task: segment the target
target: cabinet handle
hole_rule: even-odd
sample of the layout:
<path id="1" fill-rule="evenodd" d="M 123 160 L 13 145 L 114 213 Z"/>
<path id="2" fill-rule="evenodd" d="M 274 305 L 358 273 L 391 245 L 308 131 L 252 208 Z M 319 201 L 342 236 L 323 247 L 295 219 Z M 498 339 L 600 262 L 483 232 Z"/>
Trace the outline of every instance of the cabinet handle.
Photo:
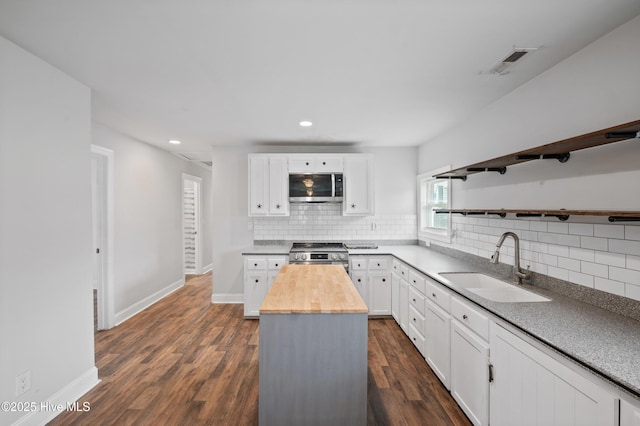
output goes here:
<path id="1" fill-rule="evenodd" d="M 383 277 L 382 282 L 386 282 L 386 279 L 384 278 Z"/>
<path id="2" fill-rule="evenodd" d="M 489 381 L 490 383 L 494 381 L 494 378 L 493 365 L 491 364 L 488 365 L 489 373 Z"/>
<path id="3" fill-rule="evenodd" d="M 416 299 L 415 298 L 411 299 L 414 301 L 412 302 L 416 302 Z"/>
<path id="4" fill-rule="evenodd" d="M 413 280 L 413 283 L 416 284 L 416 280 Z"/>
<path id="5" fill-rule="evenodd" d="M 357 281 L 360 282 L 361 282 L 361 281 L 360 277 Z"/>
<path id="6" fill-rule="evenodd" d="M 277 204 L 276 207 L 278 209 L 280 209 L 281 205 L 279 204 Z"/>
<path id="7" fill-rule="evenodd" d="M 275 267 L 278 267 L 280 265 L 277 263 L 276 262 Z"/>
<path id="8" fill-rule="evenodd" d="M 413 318 L 413 321 L 416 322 L 416 318 Z"/>
<path id="9" fill-rule="evenodd" d="M 323 160 L 322 165 L 326 165 L 326 161 L 324 161 Z"/>
<path id="10" fill-rule="evenodd" d="M 309 166 L 309 162 L 305 162 L 305 165 L 308 166 Z"/>
<path id="11" fill-rule="evenodd" d="M 381 266 L 380 263 L 377 263 L 377 266 L 380 267 Z"/>
<path id="12" fill-rule="evenodd" d="M 432 297 L 437 298 L 436 294 L 434 293 L 432 293 Z"/>
<path id="13" fill-rule="evenodd" d="M 255 282 L 258 283 L 259 281 L 259 279 L 256 279 Z"/>
<path id="14" fill-rule="evenodd" d="M 259 209 L 263 208 L 262 207 L 262 204 L 258 204 L 257 207 Z"/>
<path id="15" fill-rule="evenodd" d="M 259 265 L 256 263 L 254 263 L 254 267 L 257 267 Z"/>
<path id="16" fill-rule="evenodd" d="M 465 314 L 462 316 L 463 320 L 467 320 L 468 318 L 469 317 Z"/>
<path id="17" fill-rule="evenodd" d="M 352 205 L 351 203 L 351 208 L 355 208 L 356 206 L 354 202 Z"/>
<path id="18" fill-rule="evenodd" d="M 413 341 L 416 341 L 416 339 L 417 338 L 413 337 Z"/>

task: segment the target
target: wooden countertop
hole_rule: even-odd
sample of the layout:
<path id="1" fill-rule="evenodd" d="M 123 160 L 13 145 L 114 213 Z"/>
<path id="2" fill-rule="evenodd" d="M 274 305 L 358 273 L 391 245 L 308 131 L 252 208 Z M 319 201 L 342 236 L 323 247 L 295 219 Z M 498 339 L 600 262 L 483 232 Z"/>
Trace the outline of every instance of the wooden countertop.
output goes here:
<path id="1" fill-rule="evenodd" d="M 260 308 L 260 314 L 335 313 L 367 313 L 368 309 L 343 267 L 339 265 L 284 265 L 274 281 Z"/>

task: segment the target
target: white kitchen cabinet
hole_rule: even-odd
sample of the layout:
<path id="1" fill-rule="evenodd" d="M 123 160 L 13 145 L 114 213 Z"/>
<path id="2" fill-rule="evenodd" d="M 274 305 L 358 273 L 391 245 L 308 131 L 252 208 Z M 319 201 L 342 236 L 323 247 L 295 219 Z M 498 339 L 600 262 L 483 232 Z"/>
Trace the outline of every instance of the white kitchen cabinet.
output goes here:
<path id="1" fill-rule="evenodd" d="M 432 370 L 448 390 L 450 388 L 451 355 L 450 348 L 451 319 L 450 314 L 431 301 L 427 299 L 425 314 L 425 358 Z"/>
<path id="2" fill-rule="evenodd" d="M 344 188 L 343 215 L 362 216 L 370 216 L 374 215 L 374 188 L 373 163 L 371 155 L 353 155 L 344 157 Z"/>
<path id="3" fill-rule="evenodd" d="M 282 266 L 288 262 L 287 256 L 266 256 L 253 255 L 244 257 L 244 317 L 259 317 L 259 309 L 270 287 Z"/>
<path id="4" fill-rule="evenodd" d="M 367 275 L 366 270 L 362 271 L 352 271 L 350 275 L 353 282 L 360 295 L 366 304 L 370 311 L 368 295 L 367 280 Z"/>
<path id="5" fill-rule="evenodd" d="M 474 425 L 487 425 L 489 421 L 489 345 L 486 339 L 478 335 L 478 329 L 482 332 L 482 324 L 478 327 L 481 318 L 487 319 L 484 315 L 467 304 L 459 302 L 459 309 L 461 313 L 460 320 L 454 315 L 455 307 L 454 303 L 458 299 L 452 299 L 452 308 L 451 337 L 451 393 L 453 397 Z"/>
<path id="6" fill-rule="evenodd" d="M 506 426 L 522 424 L 543 425 L 578 425 L 583 426 L 612 425 L 616 424 L 615 406 L 617 402 L 615 396 L 599 386 L 497 324 L 491 323 L 491 359 L 493 380 L 490 385 L 491 425 Z M 623 425 L 622 406 L 620 420 Z M 636 415 L 636 422 L 640 421 L 640 415 Z"/>
<path id="7" fill-rule="evenodd" d="M 289 216 L 288 185 L 287 156 L 259 155 L 249 155 L 249 197 L 248 204 L 249 216 Z"/>
<path id="8" fill-rule="evenodd" d="M 408 269 L 405 265 L 401 265 L 400 278 L 400 305 L 399 309 L 400 317 L 400 325 L 404 332 L 408 335 L 408 321 L 409 313 L 408 309 L 409 305 L 409 290 L 408 273 Z"/>
<path id="9" fill-rule="evenodd" d="M 620 426 L 640 426 L 640 401 L 638 401 L 638 405 L 634 405 L 624 400 L 620 400 Z"/>
<path id="10" fill-rule="evenodd" d="M 391 257 L 387 256 L 378 256 L 354 255 L 350 257 L 350 275 L 353 282 L 369 309 L 369 315 L 374 315 L 379 316 L 392 314 L 391 304 L 392 300 Z"/>
<path id="11" fill-rule="evenodd" d="M 401 279 L 399 274 L 392 272 L 392 282 L 391 309 L 392 315 L 396 322 L 400 325 L 400 281 Z"/>
<path id="12" fill-rule="evenodd" d="M 283 156 L 269 156 L 269 215 L 276 216 L 289 216 L 288 183 L 287 158 Z"/>
<path id="13" fill-rule="evenodd" d="M 314 154 L 305 154 L 303 155 L 290 155 L 288 171 L 290 173 L 343 173 L 343 157 L 338 155 Z"/>

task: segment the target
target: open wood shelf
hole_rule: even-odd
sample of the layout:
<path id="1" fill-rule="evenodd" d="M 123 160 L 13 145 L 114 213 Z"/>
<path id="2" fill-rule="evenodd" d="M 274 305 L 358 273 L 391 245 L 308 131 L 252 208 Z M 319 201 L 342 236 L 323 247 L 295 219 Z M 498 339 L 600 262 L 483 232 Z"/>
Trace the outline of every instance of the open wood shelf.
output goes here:
<path id="1" fill-rule="evenodd" d="M 435 213 L 442 214 L 461 214 L 465 216 L 469 216 L 496 215 L 503 218 L 508 214 L 515 214 L 516 217 L 555 217 L 562 221 L 566 221 L 571 215 L 580 216 L 608 216 L 609 222 L 631 222 L 640 221 L 640 211 L 618 211 L 596 210 L 570 210 L 562 209 L 558 210 L 504 209 L 434 209 Z"/>
<path id="2" fill-rule="evenodd" d="M 466 180 L 467 175 L 483 172 L 498 172 L 503 175 L 509 166 L 539 159 L 556 159 L 563 163 L 569 160 L 571 152 L 640 137 L 640 120 L 628 123 L 567 139 L 492 159 L 456 169 L 435 175 L 436 178 L 449 178 Z"/>

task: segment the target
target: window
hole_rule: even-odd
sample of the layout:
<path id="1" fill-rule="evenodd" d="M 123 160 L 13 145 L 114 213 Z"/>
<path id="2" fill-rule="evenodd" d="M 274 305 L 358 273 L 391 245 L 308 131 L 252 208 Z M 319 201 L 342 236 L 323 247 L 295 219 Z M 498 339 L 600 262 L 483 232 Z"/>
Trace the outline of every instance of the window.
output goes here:
<path id="1" fill-rule="evenodd" d="M 429 172 L 418 176 L 417 188 L 418 190 L 418 204 L 419 208 L 418 217 L 418 236 L 422 239 L 436 240 L 450 242 L 450 225 L 451 221 L 450 214 L 439 214 L 435 213 L 435 209 L 446 209 L 450 208 L 451 193 L 450 179 L 435 179 L 432 175 L 450 170 L 450 167 Z"/>

